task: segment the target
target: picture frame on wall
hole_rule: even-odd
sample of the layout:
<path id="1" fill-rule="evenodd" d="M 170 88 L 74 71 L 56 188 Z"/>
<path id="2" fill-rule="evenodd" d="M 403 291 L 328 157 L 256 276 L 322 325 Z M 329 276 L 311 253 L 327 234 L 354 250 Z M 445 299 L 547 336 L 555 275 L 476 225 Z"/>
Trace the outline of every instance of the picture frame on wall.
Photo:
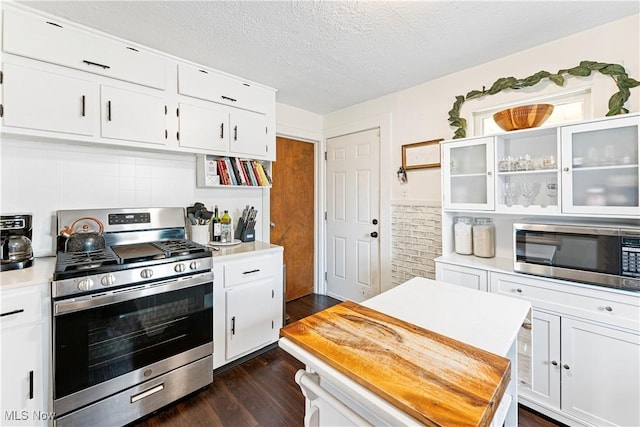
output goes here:
<path id="1" fill-rule="evenodd" d="M 440 142 L 444 140 L 442 138 L 432 140 L 402 145 L 402 166 L 405 170 L 429 168 L 435 168 L 440 167 Z"/>

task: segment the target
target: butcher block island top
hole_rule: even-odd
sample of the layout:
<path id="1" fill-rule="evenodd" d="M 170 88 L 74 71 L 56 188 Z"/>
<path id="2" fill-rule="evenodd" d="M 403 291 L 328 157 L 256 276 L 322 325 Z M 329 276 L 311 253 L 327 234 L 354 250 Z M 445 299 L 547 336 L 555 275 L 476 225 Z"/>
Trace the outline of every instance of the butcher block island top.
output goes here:
<path id="1" fill-rule="evenodd" d="M 489 424 L 509 382 L 510 376 L 510 360 L 352 302 L 344 302 L 283 328 L 281 334 L 360 384 L 388 401 L 426 425 L 451 426 L 455 425 L 482 426 Z"/>
<path id="2" fill-rule="evenodd" d="M 424 278 L 416 278 L 361 303 L 345 302 L 289 325 L 281 330 L 280 347 L 306 364 L 306 372 L 299 372 L 296 378 L 308 403 L 304 426 L 345 425 L 362 425 L 364 420 L 371 425 L 476 426 L 491 425 L 517 426 L 517 348 L 516 339 L 522 323 L 530 314 L 530 304 L 526 301 L 473 290 Z M 330 401 L 344 402 L 342 409 L 332 410 L 341 406 Z M 328 390 L 327 405 L 322 401 Z"/>

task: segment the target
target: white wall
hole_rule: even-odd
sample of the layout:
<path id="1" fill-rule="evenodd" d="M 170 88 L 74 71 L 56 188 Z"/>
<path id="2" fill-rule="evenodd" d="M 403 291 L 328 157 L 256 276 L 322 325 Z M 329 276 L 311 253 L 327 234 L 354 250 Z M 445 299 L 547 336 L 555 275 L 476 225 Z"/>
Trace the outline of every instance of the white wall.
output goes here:
<path id="1" fill-rule="evenodd" d="M 38 256 L 54 255 L 56 229 L 55 216 L 57 210 L 91 208 L 189 206 L 198 200 L 210 208 L 216 203 L 220 209 L 228 209 L 235 221 L 245 204 L 254 205 L 259 211 L 258 221 L 269 207 L 263 205 L 263 196 L 269 190 L 228 188 L 216 189 L 196 189 L 195 155 L 152 153 L 125 150 L 108 147 L 83 146 L 51 142 L 38 142 L 4 137 L 1 144 L 0 161 L 0 213 L 29 212 L 33 214 L 34 253 Z M 256 239 L 263 240 L 264 226 L 256 230 Z"/>
<path id="2" fill-rule="evenodd" d="M 463 95 L 472 90 L 491 86 L 497 78 L 511 76 L 523 78 L 542 70 L 553 72 L 578 65 L 581 60 L 590 60 L 623 64 L 631 77 L 640 80 L 640 15 L 635 15 L 472 68 L 437 79 L 406 90 L 360 104 L 324 116 L 324 129 L 330 129 L 384 113 L 390 113 L 392 118 L 391 146 L 393 171 L 388 177 L 381 177 L 392 181 L 391 200 L 405 199 L 409 200 L 440 201 L 440 168 L 408 171 L 408 184 L 401 185 L 396 178 L 395 172 L 401 164 L 401 145 L 440 138 L 451 139 L 454 131 L 448 124 L 448 113 L 457 95 Z M 592 118 L 606 115 L 608 99 L 617 89 L 611 78 L 598 74 L 588 78 L 568 77 L 563 88 L 550 84 L 542 84 L 525 90 L 511 91 L 466 102 L 460 114 L 470 122 L 472 111 L 503 105 L 538 96 L 585 87 L 592 87 Z M 640 111 L 640 88 L 634 88 L 626 106 L 631 112 Z M 467 128 L 467 135 L 471 137 L 473 129 Z"/>

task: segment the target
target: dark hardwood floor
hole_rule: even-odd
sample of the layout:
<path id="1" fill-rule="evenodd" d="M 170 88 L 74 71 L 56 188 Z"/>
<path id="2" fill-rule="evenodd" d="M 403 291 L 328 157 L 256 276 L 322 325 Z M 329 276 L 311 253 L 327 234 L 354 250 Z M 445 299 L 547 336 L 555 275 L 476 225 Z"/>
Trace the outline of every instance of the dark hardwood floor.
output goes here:
<path id="1" fill-rule="evenodd" d="M 137 427 L 183 427 L 206 426 L 249 427 L 251 426 L 298 427 L 303 425 L 304 411 L 304 399 L 294 379 L 296 371 L 304 367 L 301 363 L 276 346 L 257 356 L 222 372 L 215 373 L 213 383 L 209 386 L 164 409 L 157 412 L 134 424 Z M 292 322 L 340 302 L 330 297 L 313 294 L 287 303 L 288 322 Z M 524 427 L 549 427 L 562 425 L 520 406 L 519 411 L 519 426 Z"/>

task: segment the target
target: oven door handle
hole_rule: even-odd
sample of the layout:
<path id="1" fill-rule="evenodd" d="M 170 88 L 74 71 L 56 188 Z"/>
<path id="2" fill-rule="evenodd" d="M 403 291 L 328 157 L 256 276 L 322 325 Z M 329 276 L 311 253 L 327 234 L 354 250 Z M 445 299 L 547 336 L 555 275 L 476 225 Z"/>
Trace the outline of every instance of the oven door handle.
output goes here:
<path id="1" fill-rule="evenodd" d="M 53 306 L 53 312 L 54 316 L 85 310 L 97 307 L 105 306 L 171 291 L 202 285 L 213 282 L 213 272 L 209 272 L 185 278 L 172 279 L 154 283 L 148 283 L 102 293 L 87 295 L 71 298 L 66 300 L 54 301 Z"/>

